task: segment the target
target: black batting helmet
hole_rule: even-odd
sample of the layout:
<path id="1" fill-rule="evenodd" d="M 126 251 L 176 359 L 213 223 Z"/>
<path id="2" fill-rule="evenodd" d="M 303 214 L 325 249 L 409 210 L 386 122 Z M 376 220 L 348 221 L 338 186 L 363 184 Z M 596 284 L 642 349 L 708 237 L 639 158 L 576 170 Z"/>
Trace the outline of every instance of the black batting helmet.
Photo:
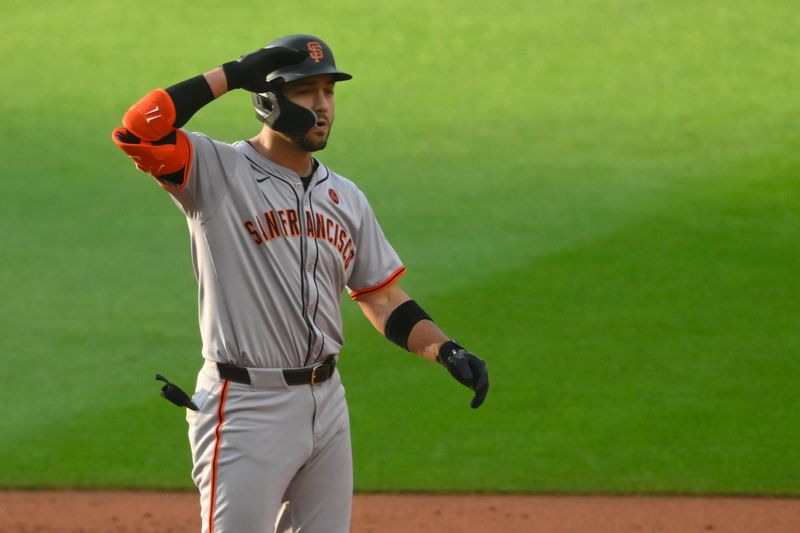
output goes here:
<path id="1" fill-rule="evenodd" d="M 294 34 L 277 39 L 269 43 L 266 48 L 281 46 L 309 52 L 309 57 L 299 63 L 281 68 L 269 73 L 266 78 L 269 85 L 268 91 L 264 93 L 253 93 L 252 96 L 257 118 L 275 130 L 292 135 L 301 135 L 308 131 L 316 122 L 317 118 L 315 112 L 291 102 L 281 93 L 282 84 L 317 75 L 331 75 L 336 82 L 352 79 L 351 75 L 337 69 L 333 53 L 329 46 L 319 38 L 306 34 Z"/>

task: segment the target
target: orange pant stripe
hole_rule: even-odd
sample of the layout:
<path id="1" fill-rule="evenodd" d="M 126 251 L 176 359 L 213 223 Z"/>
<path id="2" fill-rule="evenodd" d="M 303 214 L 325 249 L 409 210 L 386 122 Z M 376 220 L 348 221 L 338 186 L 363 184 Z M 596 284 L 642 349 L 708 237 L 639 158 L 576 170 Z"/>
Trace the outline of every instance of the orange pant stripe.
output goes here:
<path id="1" fill-rule="evenodd" d="M 229 384 L 229 380 L 224 380 L 218 403 L 217 416 L 218 422 L 215 431 L 215 443 L 212 464 L 209 512 L 209 524 L 208 533 L 214 533 L 217 480 L 217 471 L 221 441 L 221 432 L 224 421 L 224 410 Z"/>

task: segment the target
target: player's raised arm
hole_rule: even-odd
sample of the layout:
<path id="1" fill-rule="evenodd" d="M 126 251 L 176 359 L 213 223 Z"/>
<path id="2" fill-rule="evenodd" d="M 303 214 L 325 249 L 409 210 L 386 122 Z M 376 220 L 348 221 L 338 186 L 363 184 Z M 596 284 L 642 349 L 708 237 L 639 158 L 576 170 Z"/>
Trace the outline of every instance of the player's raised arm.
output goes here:
<path id="1" fill-rule="evenodd" d="M 268 85 L 266 79 L 268 73 L 278 68 L 300 62 L 308 57 L 308 52 L 284 47 L 271 47 L 258 50 L 210 71 L 164 89 L 154 89 L 128 109 L 122 120 L 123 127 L 113 130 L 112 139 L 131 158 L 139 169 L 150 174 L 166 186 L 177 187 L 184 183 L 191 163 L 191 143 L 185 134 L 179 130 L 199 109 L 230 90 L 242 88 L 252 92 L 266 92 Z"/>
<path id="2" fill-rule="evenodd" d="M 363 312 L 378 331 L 391 341 L 403 348 L 445 366 L 455 379 L 475 392 L 471 407 L 476 409 L 483 403 L 489 388 L 488 372 L 485 362 L 448 337 L 435 323 L 428 314 L 397 285 L 393 284 L 378 292 L 361 297 L 358 302 Z"/>

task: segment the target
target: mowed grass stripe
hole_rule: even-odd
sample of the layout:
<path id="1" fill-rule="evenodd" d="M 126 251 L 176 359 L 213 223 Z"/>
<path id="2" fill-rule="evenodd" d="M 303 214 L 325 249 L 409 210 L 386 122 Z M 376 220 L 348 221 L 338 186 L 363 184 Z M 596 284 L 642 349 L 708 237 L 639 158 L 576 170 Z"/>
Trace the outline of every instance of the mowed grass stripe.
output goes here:
<path id="1" fill-rule="evenodd" d="M 792 354 L 798 337 L 786 326 L 800 315 L 796 303 L 772 299 L 773 258 L 781 262 L 787 243 L 779 239 L 756 248 L 764 263 L 747 254 L 730 256 L 723 247 L 710 251 L 717 263 L 708 278 L 687 279 L 686 272 L 672 269 L 673 263 L 703 270 L 708 264 L 708 252 L 698 253 L 688 231 L 663 239 L 661 219 L 638 223 L 606 239 L 537 261 L 534 269 L 509 272 L 506 277 L 472 287 L 476 307 L 488 293 L 495 307 L 491 314 L 465 314 L 458 325 L 477 352 L 495 354 L 491 367 L 494 387 L 489 419 L 465 409 L 466 393 L 427 376 L 427 369 L 369 386 L 351 380 L 350 391 L 364 389 L 363 397 L 350 403 L 354 418 L 379 419 L 382 411 L 405 398 L 408 390 L 422 384 L 435 388 L 421 399 L 437 409 L 413 409 L 413 416 L 395 416 L 376 425 L 376 431 L 355 439 L 364 447 L 363 488 L 386 490 L 386 477 L 408 489 L 420 485 L 434 491 L 451 460 L 459 465 L 451 485 L 519 491 L 524 485 L 541 491 L 568 491 L 793 492 L 795 483 L 790 465 L 799 459 L 786 451 L 799 434 L 783 421 L 793 418 L 798 403 L 791 392 L 798 365 Z M 438 427 L 459 443 L 461 454 L 440 450 Z M 388 373 L 399 361 L 364 357 L 362 362 Z M 658 254 L 683 254 L 680 262 L 658 264 Z M 386 431 L 408 437 L 387 442 L 379 436 Z M 753 292 L 766 296 L 759 309 L 751 306 Z M 414 466 L 403 468 L 398 464 L 413 455 Z M 524 317 L 512 310 L 526 307 L 529 313 Z M 790 294 L 797 291 L 796 284 L 782 287 Z M 493 439 L 494 454 L 482 447 Z M 580 276 L 581 269 L 591 269 L 593 277 Z M 697 253 L 694 266 L 685 254 Z M 530 343 L 520 348 L 519 335 Z M 484 467 L 471 469 L 473 460 Z M 760 479 L 754 472 L 770 472 Z M 627 270 L 618 266 L 626 258 Z M 450 408 L 443 417 L 441 406 Z"/>

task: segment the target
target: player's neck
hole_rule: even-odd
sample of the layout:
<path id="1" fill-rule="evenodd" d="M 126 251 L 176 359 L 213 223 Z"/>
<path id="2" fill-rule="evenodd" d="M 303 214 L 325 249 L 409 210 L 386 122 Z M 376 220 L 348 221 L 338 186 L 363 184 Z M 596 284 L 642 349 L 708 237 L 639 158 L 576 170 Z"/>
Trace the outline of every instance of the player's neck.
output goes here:
<path id="1" fill-rule="evenodd" d="M 312 169 L 312 157 L 311 153 L 298 149 L 291 141 L 276 133 L 269 128 L 265 127 L 258 135 L 250 139 L 250 144 L 260 153 L 275 163 L 296 172 L 300 176 L 306 176 L 310 174 Z"/>

